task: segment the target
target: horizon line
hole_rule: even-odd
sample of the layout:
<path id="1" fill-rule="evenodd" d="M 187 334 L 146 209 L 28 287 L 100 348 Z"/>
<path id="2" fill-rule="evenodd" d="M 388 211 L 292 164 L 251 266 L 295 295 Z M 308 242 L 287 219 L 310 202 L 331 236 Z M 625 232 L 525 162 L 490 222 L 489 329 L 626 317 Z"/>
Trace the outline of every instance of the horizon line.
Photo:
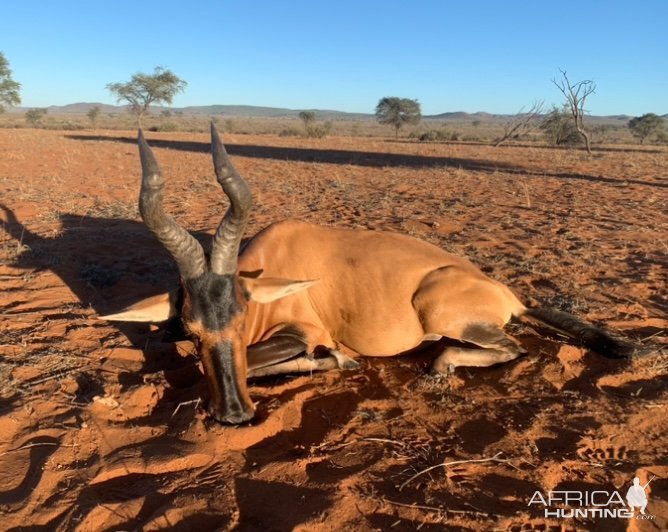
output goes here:
<path id="1" fill-rule="evenodd" d="M 192 108 L 223 107 L 238 107 L 262 109 L 270 109 L 280 111 L 298 112 L 303 111 L 315 111 L 348 115 L 361 115 L 371 117 L 375 117 L 374 113 L 353 111 L 344 111 L 336 109 L 320 108 L 301 108 L 279 107 L 267 105 L 245 104 L 204 104 L 173 106 L 155 104 L 148 109 L 171 109 L 175 111 Z M 112 104 L 100 102 L 79 101 L 66 104 L 53 104 L 45 106 L 31 106 L 27 105 L 9 106 L 5 106 L 5 113 L 11 114 L 20 112 L 30 109 L 39 109 L 62 108 L 77 106 L 102 106 L 113 107 L 119 109 L 126 109 L 131 106 L 128 104 Z M 494 117 L 522 115 L 522 112 L 510 113 L 498 113 L 480 110 L 475 112 L 463 111 L 446 111 L 435 113 L 422 114 L 423 117 L 436 117 L 448 114 L 483 115 L 489 115 Z M 612 113 L 614 114 L 586 115 L 594 117 L 632 117 L 636 115 L 625 113 Z M 667 117 L 668 113 L 654 113 L 661 117 Z M 551 109 L 547 109 L 543 114 L 549 113 Z"/>

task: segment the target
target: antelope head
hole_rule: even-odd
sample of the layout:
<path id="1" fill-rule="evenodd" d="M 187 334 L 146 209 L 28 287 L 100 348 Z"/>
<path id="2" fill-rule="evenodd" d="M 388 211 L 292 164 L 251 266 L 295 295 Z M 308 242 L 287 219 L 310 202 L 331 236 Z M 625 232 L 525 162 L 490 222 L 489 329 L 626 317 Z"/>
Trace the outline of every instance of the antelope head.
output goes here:
<path id="1" fill-rule="evenodd" d="M 308 287 L 313 283 L 255 279 L 244 278 L 238 274 L 238 256 L 240 244 L 251 210 L 252 200 L 249 187 L 233 166 L 212 122 L 211 127 L 213 165 L 217 179 L 231 204 L 214 234 L 209 258 L 195 238 L 163 211 L 163 196 L 165 181 L 155 157 L 140 130 L 138 140 L 142 171 L 142 179 L 139 206 L 142 219 L 175 261 L 180 274 L 182 298 L 159 296 L 143 306 L 137 305 L 124 313 L 105 317 L 112 320 L 139 321 L 162 321 L 179 314 L 185 327 L 191 336 L 201 359 L 210 396 L 208 410 L 210 415 L 220 422 L 235 424 L 246 422 L 254 417 L 254 407 L 247 390 L 247 348 L 244 331 L 249 301 L 267 303 Z M 175 299 L 181 301 L 177 308 Z"/>

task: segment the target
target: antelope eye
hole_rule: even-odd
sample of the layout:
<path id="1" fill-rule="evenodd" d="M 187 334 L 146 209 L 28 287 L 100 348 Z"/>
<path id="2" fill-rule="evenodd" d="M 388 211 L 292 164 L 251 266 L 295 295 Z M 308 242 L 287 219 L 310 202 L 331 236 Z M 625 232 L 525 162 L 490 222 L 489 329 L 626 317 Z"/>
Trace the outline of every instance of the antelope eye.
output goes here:
<path id="1" fill-rule="evenodd" d="M 189 322 L 183 319 L 180 320 L 182 329 L 185 336 L 189 339 L 197 338 L 197 334 L 194 331 Z"/>
<path id="2" fill-rule="evenodd" d="M 163 342 L 176 342 L 190 338 L 190 332 L 188 331 L 184 321 L 181 317 L 175 317 L 168 321 L 163 330 Z"/>

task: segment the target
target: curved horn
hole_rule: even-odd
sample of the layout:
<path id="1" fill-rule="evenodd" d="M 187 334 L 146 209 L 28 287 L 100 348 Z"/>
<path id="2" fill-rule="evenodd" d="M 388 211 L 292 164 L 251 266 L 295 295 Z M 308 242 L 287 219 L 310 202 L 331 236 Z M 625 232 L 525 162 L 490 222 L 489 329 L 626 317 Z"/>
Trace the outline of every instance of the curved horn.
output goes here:
<path id="1" fill-rule="evenodd" d="M 240 244 L 249 215 L 252 204 L 251 192 L 247 184 L 233 166 L 220 139 L 218 132 L 213 122 L 211 124 L 212 152 L 214 167 L 217 179 L 230 201 L 230 205 L 214 236 L 210 261 L 211 271 L 220 275 L 237 273 L 237 258 Z"/>
<path id="2" fill-rule="evenodd" d="M 165 182 L 155 157 L 143 136 L 143 131 L 139 128 L 138 141 L 142 170 L 142 180 L 139 205 L 140 214 L 145 223 L 176 261 L 181 276 L 185 279 L 189 279 L 201 276 L 205 271 L 205 256 L 202 247 L 192 235 L 178 225 L 175 220 L 165 213 L 162 206 L 163 192 Z"/>

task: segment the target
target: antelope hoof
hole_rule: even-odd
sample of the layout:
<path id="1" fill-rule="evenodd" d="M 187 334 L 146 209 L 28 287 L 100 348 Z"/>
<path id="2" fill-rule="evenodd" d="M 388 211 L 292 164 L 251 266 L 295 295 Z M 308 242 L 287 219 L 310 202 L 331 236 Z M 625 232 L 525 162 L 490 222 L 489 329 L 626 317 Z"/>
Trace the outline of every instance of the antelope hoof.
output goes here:
<path id="1" fill-rule="evenodd" d="M 255 416 L 255 409 L 248 407 L 230 408 L 226 409 L 222 408 L 218 408 L 211 404 L 207 410 L 210 417 L 221 423 L 233 425 L 239 425 L 251 421 Z"/>
<path id="2" fill-rule="evenodd" d="M 335 358 L 339 369 L 346 370 L 354 370 L 358 369 L 361 365 L 357 361 L 337 350 L 332 349 L 328 351 L 330 355 Z"/>
<path id="3" fill-rule="evenodd" d="M 446 359 L 445 360 L 438 356 L 432 363 L 430 367 L 429 374 L 433 376 L 447 376 L 455 373 L 456 365 L 450 361 Z"/>

